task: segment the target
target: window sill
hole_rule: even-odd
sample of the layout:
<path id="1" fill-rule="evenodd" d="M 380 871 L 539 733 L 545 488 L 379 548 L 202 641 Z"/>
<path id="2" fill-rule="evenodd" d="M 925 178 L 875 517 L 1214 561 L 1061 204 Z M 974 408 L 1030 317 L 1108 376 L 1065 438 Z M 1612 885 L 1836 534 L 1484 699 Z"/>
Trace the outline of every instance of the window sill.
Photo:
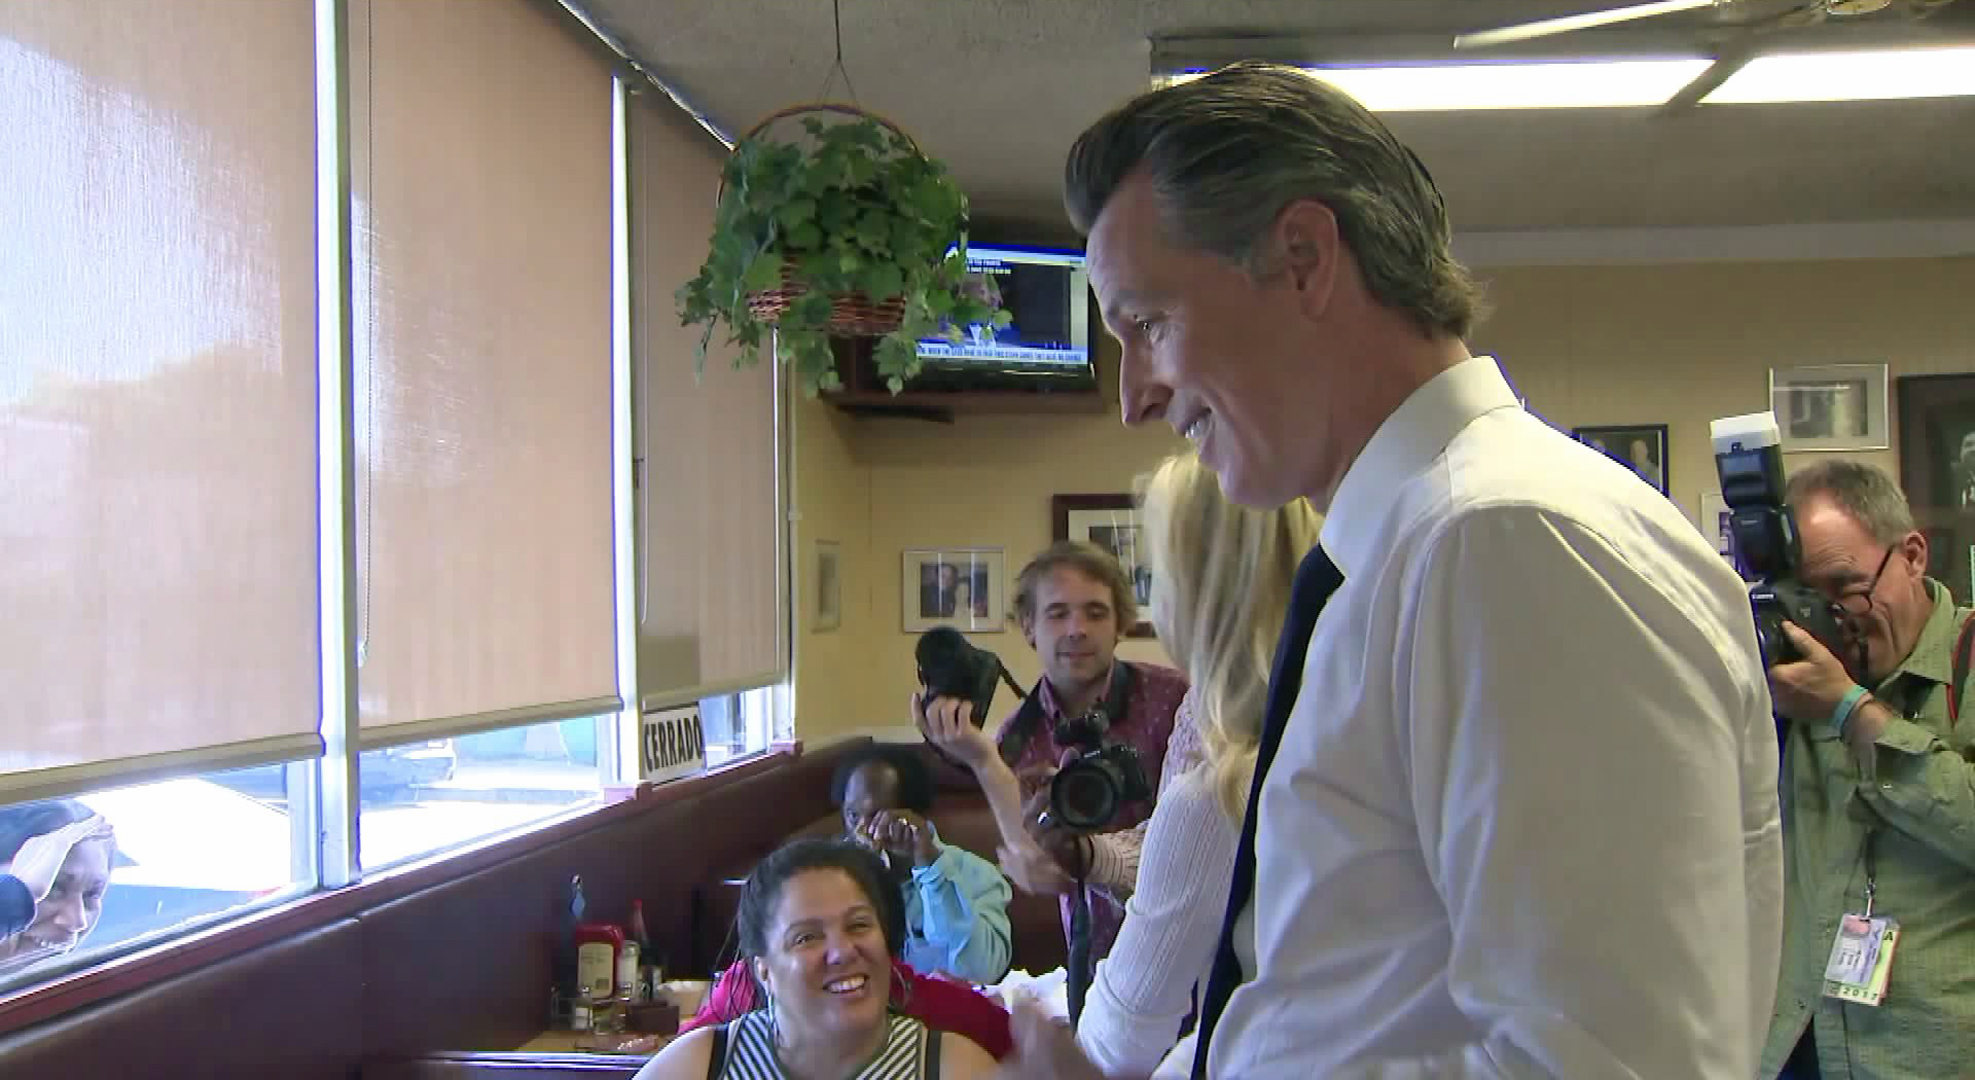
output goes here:
<path id="1" fill-rule="evenodd" d="M 710 788 L 782 767 L 801 753 L 799 748 L 777 749 L 725 762 L 698 775 L 656 785 L 641 782 L 627 798 L 592 803 L 518 832 L 490 837 L 423 858 L 391 866 L 340 890 L 321 890 L 181 937 L 122 954 L 47 982 L 21 988 L 0 999 L 0 1036 L 20 1030 L 87 1006 L 175 978 L 267 944 L 317 929 L 591 830 L 706 793 Z"/>

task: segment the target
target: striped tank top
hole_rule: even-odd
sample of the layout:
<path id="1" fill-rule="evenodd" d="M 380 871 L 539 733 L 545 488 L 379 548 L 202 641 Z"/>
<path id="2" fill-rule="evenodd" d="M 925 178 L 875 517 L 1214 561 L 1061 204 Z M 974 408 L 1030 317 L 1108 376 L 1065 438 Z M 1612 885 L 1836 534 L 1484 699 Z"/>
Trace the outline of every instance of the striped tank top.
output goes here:
<path id="1" fill-rule="evenodd" d="M 710 1080 L 781 1080 L 786 1075 L 775 1053 L 773 1027 L 767 1010 L 752 1011 L 717 1029 L 708 1074 Z M 874 1058 L 845 1080 L 938 1080 L 940 1038 L 915 1019 L 895 1013 L 888 1015 L 886 1040 Z"/>

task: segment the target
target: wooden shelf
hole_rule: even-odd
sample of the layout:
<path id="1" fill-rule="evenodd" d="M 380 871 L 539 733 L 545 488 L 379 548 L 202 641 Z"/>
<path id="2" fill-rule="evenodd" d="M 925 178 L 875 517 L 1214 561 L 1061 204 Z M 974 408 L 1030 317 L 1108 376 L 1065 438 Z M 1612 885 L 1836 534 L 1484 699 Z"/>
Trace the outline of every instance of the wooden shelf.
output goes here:
<path id="1" fill-rule="evenodd" d="M 846 390 L 822 393 L 821 398 L 847 414 L 861 418 L 913 419 L 939 423 L 953 423 L 957 415 L 1100 415 L 1109 410 L 1103 394 L 1097 390 L 1044 392 L 1005 390 L 958 391 L 948 392 L 908 391 L 895 395 L 883 390 Z"/>
<path id="2" fill-rule="evenodd" d="M 829 342 L 844 389 L 821 393 L 821 398 L 846 414 L 860 418 L 910 419 L 950 424 L 960 415 L 1100 415 L 1110 409 L 1100 388 L 1038 390 L 1008 389 L 942 390 L 910 389 L 892 395 L 877 373 L 873 357 L 875 338 L 834 338 Z"/>

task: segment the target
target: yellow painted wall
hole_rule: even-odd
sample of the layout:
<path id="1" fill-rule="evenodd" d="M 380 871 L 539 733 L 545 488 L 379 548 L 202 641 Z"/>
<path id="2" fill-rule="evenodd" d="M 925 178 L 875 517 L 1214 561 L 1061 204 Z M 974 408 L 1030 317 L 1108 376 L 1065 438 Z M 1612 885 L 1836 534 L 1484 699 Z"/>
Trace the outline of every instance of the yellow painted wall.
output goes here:
<path id="1" fill-rule="evenodd" d="M 1184 444 L 1167 427 L 1123 428 L 1115 406 L 1115 349 L 1106 341 L 1097 351 L 1108 409 L 1104 414 L 1021 416 L 961 416 L 951 425 L 892 419 L 850 420 L 819 402 L 798 403 L 796 434 L 799 574 L 809 573 L 810 551 L 802 536 L 824 536 L 826 527 L 856 535 L 865 548 L 854 562 L 846 552 L 844 626 L 833 632 L 813 632 L 805 620 L 798 638 L 796 732 L 805 742 L 822 742 L 858 729 L 909 725 L 907 699 L 916 685 L 912 650 L 918 634 L 903 631 L 901 576 L 904 549 L 938 547 L 1001 547 L 1009 584 L 1025 561 L 1052 541 L 1051 496 L 1057 493 L 1129 492 L 1135 477 Z M 1039 664 L 1012 619 L 1003 632 L 971 635 L 976 645 L 996 651 L 1025 687 L 1039 677 Z M 1129 658 L 1167 662 L 1156 641 L 1127 641 L 1120 653 Z M 996 700 L 997 710 L 1013 706 L 1005 687 Z"/>
<path id="2" fill-rule="evenodd" d="M 1707 425 L 1716 417 L 1765 409 L 1769 366 L 1887 362 L 1893 375 L 1975 370 L 1975 258 L 1862 261 L 1502 268 L 1484 271 L 1495 312 L 1473 337 L 1474 351 L 1496 354 L 1534 409 L 1559 425 L 1668 423 L 1671 495 L 1694 517 L 1703 491 L 1716 491 Z M 1133 477 L 1182 444 L 1166 428 L 1125 429 L 1115 415 L 1115 354 L 1100 349 L 1108 416 L 962 417 L 952 426 L 897 420 L 848 421 L 816 402 L 799 405 L 797 473 L 798 538 L 837 529 L 845 543 L 845 622 L 833 633 L 800 633 L 796 696 L 798 736 L 816 742 L 857 729 L 902 726 L 913 681 L 912 636 L 901 631 L 900 558 L 906 547 L 1001 546 L 1010 576 L 1051 538 L 1050 497 L 1053 493 L 1129 491 Z M 1012 624 L 1003 634 L 977 635 L 974 642 L 997 651 L 1025 684 L 1038 677 L 1036 659 Z M 1161 659 L 1156 643 L 1128 643 L 1124 655 Z M 1898 474 L 1891 450 L 1865 456 Z"/>
<path id="3" fill-rule="evenodd" d="M 1897 380 L 1901 375 L 1975 371 L 1975 258 L 1641 266 L 1514 268 L 1485 273 L 1495 311 L 1470 342 L 1474 351 L 1496 354 L 1533 409 L 1561 426 L 1661 423 L 1669 424 L 1669 494 L 1692 516 L 1698 516 L 1700 493 L 1718 491 L 1709 436 L 1711 419 L 1767 409 L 1770 367 L 1848 363 L 1888 363 L 1892 445 L 1898 443 Z M 1855 455 L 1898 476 L 1897 454 L 1890 450 Z M 1790 454 L 1786 467 L 1819 459 L 1816 454 Z"/>
<path id="4" fill-rule="evenodd" d="M 881 576 L 872 572 L 873 550 L 870 540 L 871 486 L 869 471 L 858 465 L 853 454 L 854 422 L 819 401 L 799 397 L 793 404 L 794 508 L 791 537 L 795 566 L 795 731 L 798 738 L 815 743 L 834 733 L 866 725 L 858 672 L 867 669 L 866 643 L 874 631 L 875 588 Z M 835 541 L 840 554 L 839 589 L 841 611 L 837 628 L 826 631 L 817 630 L 818 602 L 815 567 L 816 540 Z"/>

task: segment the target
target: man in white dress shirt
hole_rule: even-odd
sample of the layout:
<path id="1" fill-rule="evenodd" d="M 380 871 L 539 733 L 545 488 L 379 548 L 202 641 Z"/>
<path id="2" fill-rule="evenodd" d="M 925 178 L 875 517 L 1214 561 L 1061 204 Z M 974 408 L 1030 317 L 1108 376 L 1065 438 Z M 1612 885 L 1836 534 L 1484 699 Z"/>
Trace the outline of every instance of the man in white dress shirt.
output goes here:
<path id="1" fill-rule="evenodd" d="M 1121 395 L 1127 423 L 1164 420 L 1191 439 L 1233 499 L 1264 507 L 1304 494 L 1327 514 L 1321 543 L 1344 577 L 1315 623 L 1296 699 L 1259 792 L 1253 897 L 1229 938 L 1245 978 L 1210 1031 L 1197 1075 L 1227 1078 L 1561 1077 L 1570 1080 L 1745 1080 L 1753 1074 L 1779 968 L 1781 872 L 1775 731 L 1744 585 L 1673 505 L 1636 476 L 1525 412 L 1493 360 L 1466 352 L 1476 289 L 1450 253 L 1447 213 L 1423 165 L 1349 97 L 1288 68 L 1245 64 L 1134 100 L 1084 133 L 1066 165 L 1065 204 L 1088 241 L 1091 276 L 1107 326 L 1122 342 Z M 1060 1037 L 1024 1014 L 1010 1076 L 1095 1076 Z"/>

